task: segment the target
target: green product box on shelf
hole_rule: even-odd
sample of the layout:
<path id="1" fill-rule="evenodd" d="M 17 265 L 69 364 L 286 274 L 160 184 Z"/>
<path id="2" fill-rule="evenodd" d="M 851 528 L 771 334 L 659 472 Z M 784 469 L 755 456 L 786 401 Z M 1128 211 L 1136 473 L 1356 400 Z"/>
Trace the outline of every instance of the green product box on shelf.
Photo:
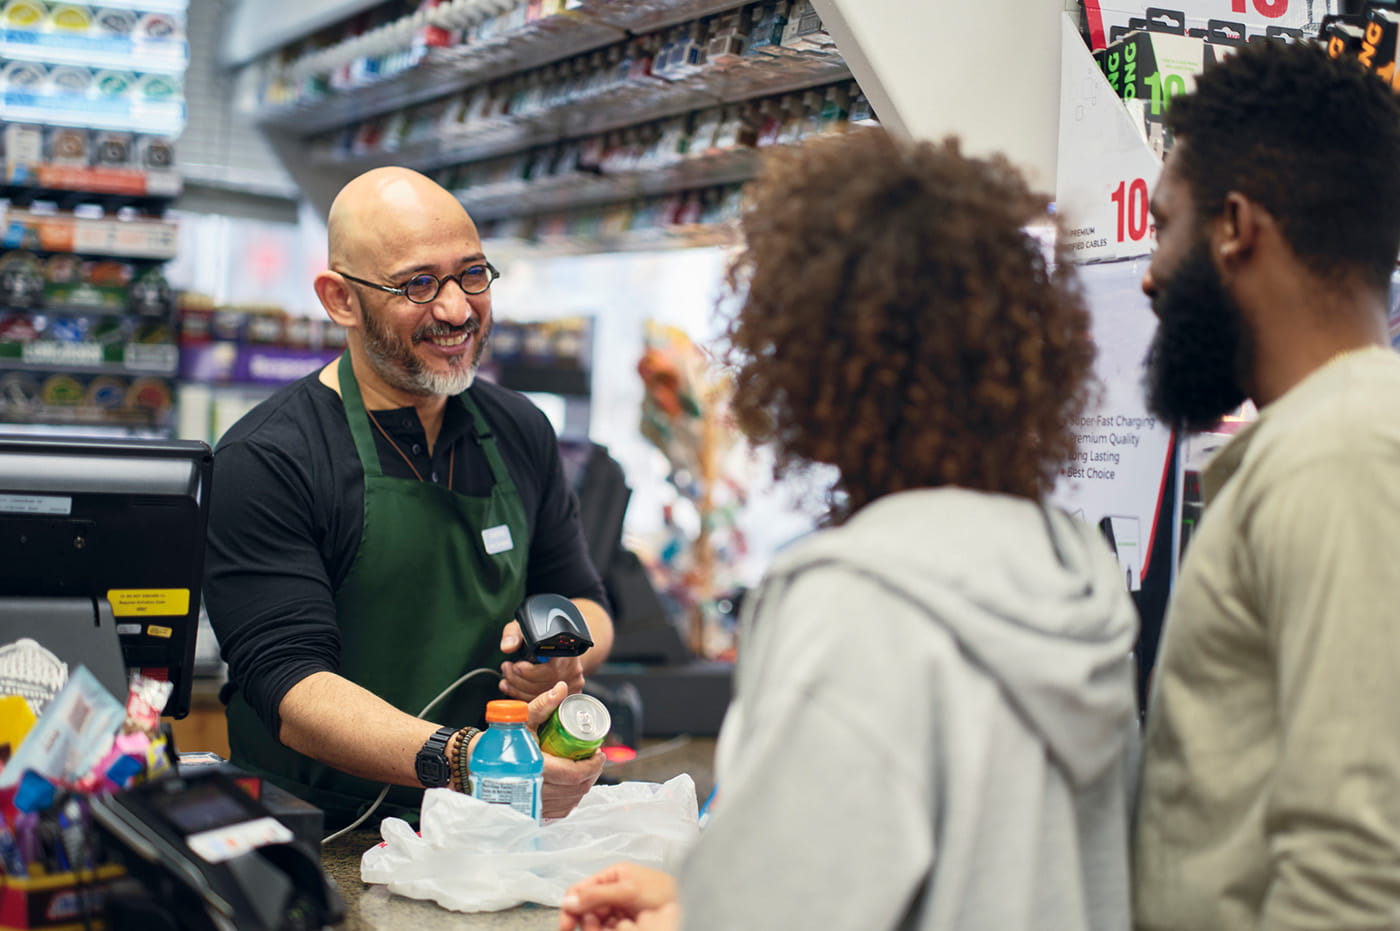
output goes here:
<path id="1" fill-rule="evenodd" d="M 1213 63 L 1215 54 L 1203 38 L 1144 31 L 1139 31 L 1128 35 L 1108 47 L 1096 56 L 1110 84 L 1122 99 L 1143 101 L 1145 119 L 1154 122 L 1161 122 L 1173 97 L 1189 92 L 1194 86 L 1196 75 L 1200 73 L 1208 62 Z"/>
<path id="2" fill-rule="evenodd" d="M 1164 118 L 1173 98 L 1188 93 L 1194 88 L 1196 76 L 1227 49 L 1197 37 L 1138 30 L 1094 54 L 1096 59 L 1113 89 L 1122 99 L 1149 146 L 1163 156 L 1170 145 L 1164 126 Z"/>

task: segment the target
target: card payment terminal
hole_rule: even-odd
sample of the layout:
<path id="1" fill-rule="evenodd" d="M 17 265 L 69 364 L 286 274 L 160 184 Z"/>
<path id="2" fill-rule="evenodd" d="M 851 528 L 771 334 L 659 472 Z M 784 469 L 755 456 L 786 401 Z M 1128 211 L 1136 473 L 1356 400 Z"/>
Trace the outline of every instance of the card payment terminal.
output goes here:
<path id="1" fill-rule="evenodd" d="M 92 817 L 107 837 L 113 852 L 151 897 L 168 911 L 175 927 L 219 931 L 308 931 L 334 924 L 344 915 L 344 902 L 321 871 L 319 851 L 294 838 L 292 832 L 223 772 L 196 770 L 190 773 L 158 779 L 110 796 L 92 798 Z"/>

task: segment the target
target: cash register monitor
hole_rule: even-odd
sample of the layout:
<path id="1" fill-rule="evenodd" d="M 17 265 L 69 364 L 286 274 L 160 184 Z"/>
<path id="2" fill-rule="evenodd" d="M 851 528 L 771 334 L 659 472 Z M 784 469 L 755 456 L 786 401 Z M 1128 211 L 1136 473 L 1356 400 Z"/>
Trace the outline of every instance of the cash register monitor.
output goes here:
<path id="1" fill-rule="evenodd" d="M 79 640 L 117 635 L 124 669 L 171 680 L 174 688 L 163 713 L 184 718 L 190 704 L 213 458 L 206 443 L 191 441 L 0 434 L 0 614 L 7 641 L 19 631 L 64 657 L 56 642 L 85 664 Z M 57 616 L 87 612 L 87 624 L 72 628 L 78 635 L 58 633 Z"/>

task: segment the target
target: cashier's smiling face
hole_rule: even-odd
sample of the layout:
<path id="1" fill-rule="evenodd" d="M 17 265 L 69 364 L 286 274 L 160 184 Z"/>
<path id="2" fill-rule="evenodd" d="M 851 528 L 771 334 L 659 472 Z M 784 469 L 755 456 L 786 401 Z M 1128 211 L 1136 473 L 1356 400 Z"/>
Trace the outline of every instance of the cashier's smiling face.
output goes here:
<path id="1" fill-rule="evenodd" d="M 492 320 L 491 291 L 468 296 L 456 280 L 443 281 L 435 297 L 426 303 L 351 282 L 360 306 L 361 334 L 366 356 L 378 376 L 395 389 L 417 396 L 458 394 L 472 384 L 490 334 Z M 343 269 L 356 276 L 388 287 L 403 288 L 418 276 L 463 275 L 469 281 L 483 277 L 486 262 L 475 225 L 454 196 L 422 176 L 409 177 L 383 185 L 371 210 L 365 211 L 366 228 L 355 231 L 362 247 L 354 250 L 361 269 Z"/>

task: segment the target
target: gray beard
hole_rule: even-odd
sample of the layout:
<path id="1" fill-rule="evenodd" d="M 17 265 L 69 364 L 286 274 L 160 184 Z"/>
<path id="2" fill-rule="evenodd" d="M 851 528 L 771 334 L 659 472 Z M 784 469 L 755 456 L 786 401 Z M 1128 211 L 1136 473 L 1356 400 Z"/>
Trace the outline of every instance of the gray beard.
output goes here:
<path id="1" fill-rule="evenodd" d="M 468 389 L 473 383 L 490 334 L 490 326 L 467 324 L 476 338 L 470 357 L 458 361 L 450 373 L 438 373 L 427 369 L 413 353 L 410 345 L 398 339 L 381 326 L 375 313 L 367 311 L 364 315 L 363 343 L 367 358 L 379 376 L 393 388 L 417 396 L 457 395 Z"/>

